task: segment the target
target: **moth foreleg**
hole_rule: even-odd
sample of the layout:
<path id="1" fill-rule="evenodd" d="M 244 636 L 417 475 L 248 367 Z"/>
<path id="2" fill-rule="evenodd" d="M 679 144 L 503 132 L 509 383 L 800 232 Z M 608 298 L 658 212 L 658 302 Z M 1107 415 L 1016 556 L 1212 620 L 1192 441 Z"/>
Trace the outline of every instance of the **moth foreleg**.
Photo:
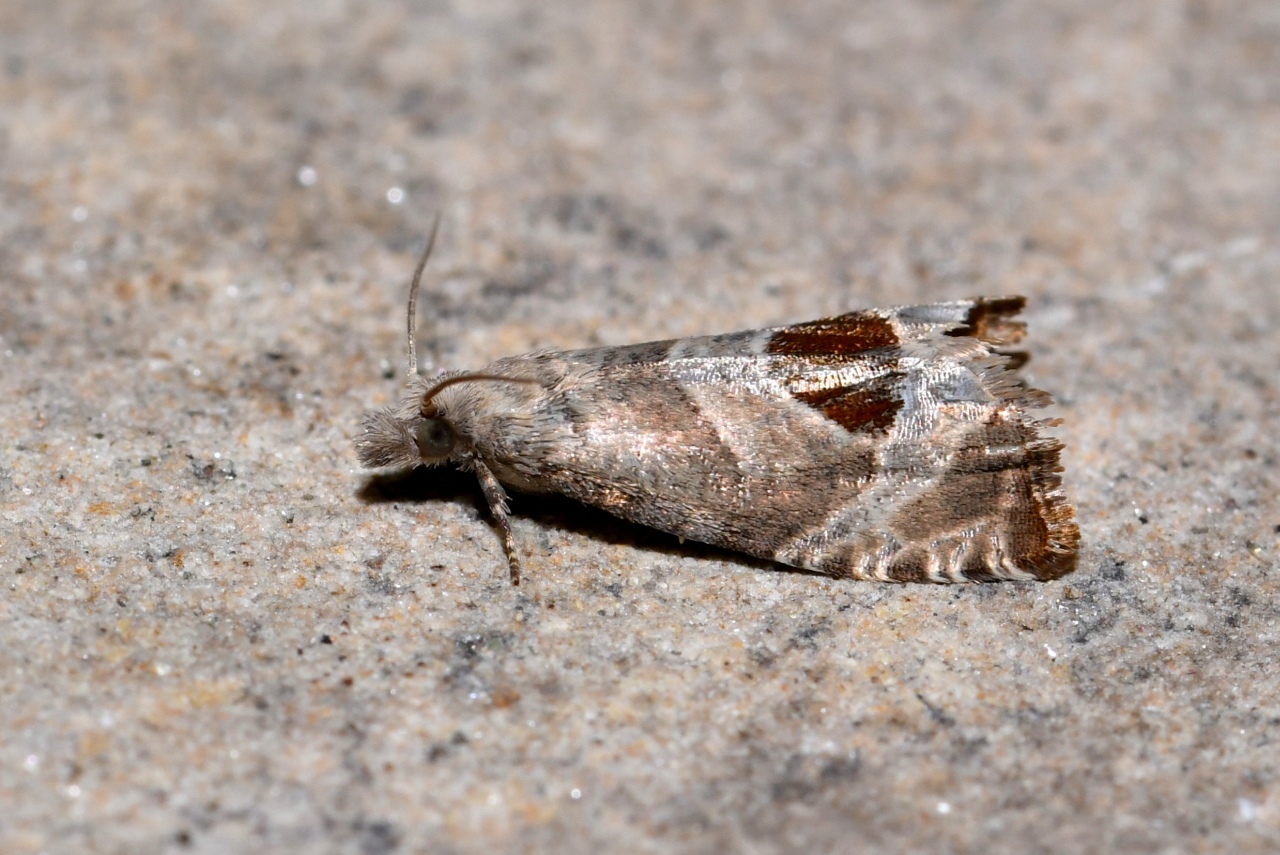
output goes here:
<path id="1" fill-rule="evenodd" d="M 509 520 L 506 494 L 500 483 L 484 463 L 479 460 L 472 460 L 472 467 L 477 476 L 491 513 L 503 537 L 504 547 L 508 560 L 511 579 L 513 586 L 518 586 L 520 581 L 520 567 L 515 545 L 514 537 Z"/>

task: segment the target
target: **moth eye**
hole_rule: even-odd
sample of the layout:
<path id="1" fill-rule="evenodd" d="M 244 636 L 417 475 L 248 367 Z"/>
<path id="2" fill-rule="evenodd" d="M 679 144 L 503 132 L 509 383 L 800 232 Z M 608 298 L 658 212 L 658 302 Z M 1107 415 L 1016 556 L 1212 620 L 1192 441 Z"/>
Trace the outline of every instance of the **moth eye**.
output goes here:
<path id="1" fill-rule="evenodd" d="M 419 452 L 423 458 L 441 458 L 448 457 L 453 451 L 456 440 L 456 436 L 452 428 L 444 419 L 436 418 L 427 418 L 420 422 L 415 429 L 414 436 Z"/>

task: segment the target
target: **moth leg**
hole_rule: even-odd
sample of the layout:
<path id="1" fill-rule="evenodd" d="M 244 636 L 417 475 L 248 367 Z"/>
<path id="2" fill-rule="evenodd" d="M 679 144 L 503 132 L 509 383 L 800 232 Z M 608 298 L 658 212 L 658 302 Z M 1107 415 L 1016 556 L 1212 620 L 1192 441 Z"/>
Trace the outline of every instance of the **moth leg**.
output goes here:
<path id="1" fill-rule="evenodd" d="M 513 534 L 508 517 L 507 497 L 500 483 L 488 468 L 480 460 L 472 460 L 472 467 L 476 474 L 492 515 L 498 526 L 503 538 L 505 552 L 508 558 L 510 575 L 513 586 L 518 586 L 520 582 L 520 567 Z"/>

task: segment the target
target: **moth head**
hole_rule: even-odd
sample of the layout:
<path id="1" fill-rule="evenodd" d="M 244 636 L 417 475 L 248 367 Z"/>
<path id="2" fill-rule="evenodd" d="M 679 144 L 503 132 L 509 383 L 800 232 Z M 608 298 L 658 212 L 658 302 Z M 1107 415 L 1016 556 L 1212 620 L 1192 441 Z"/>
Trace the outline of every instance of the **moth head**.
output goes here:
<path id="1" fill-rule="evenodd" d="M 410 287 L 407 312 L 408 374 L 411 393 L 397 408 L 372 411 L 365 416 L 362 434 L 355 443 L 362 466 L 374 468 L 433 465 L 463 458 L 466 453 L 457 429 L 434 400 L 438 393 L 456 384 L 483 381 L 518 383 L 537 383 L 534 379 L 481 373 L 455 372 L 443 376 L 432 385 L 422 378 L 418 368 L 415 340 L 416 302 L 422 274 L 435 242 L 440 224 L 437 216 L 425 249 L 414 272 Z"/>
<path id="2" fill-rule="evenodd" d="M 366 415 L 362 435 L 355 443 L 362 465 L 373 468 L 400 467 L 423 465 L 430 466 L 464 458 L 468 453 L 469 444 L 464 442 L 458 428 L 434 399 L 438 393 L 459 384 L 486 382 L 537 384 L 537 379 L 492 374 L 459 372 L 439 379 L 435 384 L 411 395 L 398 408 L 377 410 Z M 419 389 L 423 389 L 422 380 L 413 382 Z"/>
<path id="3" fill-rule="evenodd" d="M 356 447 L 362 465 L 372 468 L 401 468 L 419 465 L 430 465 L 447 461 L 453 454 L 457 446 L 456 432 L 444 418 L 404 417 L 403 413 L 387 409 L 369 412 L 365 418 L 362 435 L 357 439 Z"/>
<path id="4" fill-rule="evenodd" d="M 362 435 L 355 441 L 361 464 L 370 468 L 403 467 L 444 462 L 452 456 L 457 446 L 457 435 L 452 425 L 442 417 L 431 400 L 434 390 L 423 391 L 424 385 L 417 362 L 415 339 L 416 302 L 423 271 L 433 249 L 439 226 L 437 215 L 425 249 L 412 276 L 407 305 L 408 379 L 413 393 L 395 409 L 382 409 L 365 414 Z"/>

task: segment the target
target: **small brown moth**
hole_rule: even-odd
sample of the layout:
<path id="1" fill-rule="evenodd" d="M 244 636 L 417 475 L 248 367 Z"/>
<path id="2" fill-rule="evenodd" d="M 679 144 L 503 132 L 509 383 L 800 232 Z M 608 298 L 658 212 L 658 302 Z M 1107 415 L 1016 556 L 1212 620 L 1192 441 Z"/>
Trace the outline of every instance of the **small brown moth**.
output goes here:
<path id="1" fill-rule="evenodd" d="M 1051 403 L 1048 393 L 1028 387 L 1015 373 L 1026 355 L 1006 349 L 1023 338 L 1026 324 L 1014 319 L 1026 303 L 1023 297 L 984 298 L 859 312 L 783 327 L 614 347 L 541 351 L 496 360 L 478 372 L 446 372 L 433 381 L 419 375 L 414 340 L 415 305 L 421 276 L 435 239 L 435 229 L 413 276 L 408 304 L 409 391 L 397 407 L 368 413 L 356 444 L 361 462 L 370 468 L 450 464 L 475 472 L 504 541 L 513 584 L 519 584 L 519 566 L 503 485 L 522 492 L 563 494 L 626 519 L 680 536 L 836 577 L 905 582 L 1049 580 L 1075 569 L 1080 534 L 1061 484 L 1060 442 L 1040 432 L 1057 422 L 1033 419 L 1028 411 Z"/>

